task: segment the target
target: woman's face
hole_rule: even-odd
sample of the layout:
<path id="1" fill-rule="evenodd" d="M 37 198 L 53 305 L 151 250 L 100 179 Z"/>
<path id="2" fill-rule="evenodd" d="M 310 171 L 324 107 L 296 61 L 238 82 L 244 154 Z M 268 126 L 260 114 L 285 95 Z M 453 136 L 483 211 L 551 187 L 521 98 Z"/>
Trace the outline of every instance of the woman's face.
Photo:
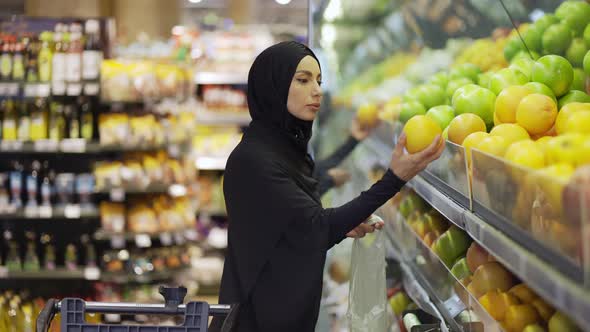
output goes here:
<path id="1" fill-rule="evenodd" d="M 303 58 L 298 65 L 290 86 L 287 103 L 287 108 L 290 114 L 301 120 L 308 121 L 313 121 L 319 111 L 322 98 L 321 81 L 321 74 L 319 65 L 313 57 L 308 55 Z"/>

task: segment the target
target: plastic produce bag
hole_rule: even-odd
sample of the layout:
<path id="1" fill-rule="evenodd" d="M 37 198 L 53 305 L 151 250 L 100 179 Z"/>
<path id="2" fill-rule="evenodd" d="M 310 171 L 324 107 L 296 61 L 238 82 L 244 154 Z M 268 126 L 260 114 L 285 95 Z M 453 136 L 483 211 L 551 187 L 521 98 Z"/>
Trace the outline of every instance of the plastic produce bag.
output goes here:
<path id="1" fill-rule="evenodd" d="M 388 331 L 390 317 L 387 310 L 388 305 L 386 294 L 386 285 L 385 236 L 382 231 L 378 231 L 368 234 L 362 238 L 354 240 L 351 257 L 351 265 L 349 299 L 349 305 L 347 314 L 351 332 L 365 332 Z"/>

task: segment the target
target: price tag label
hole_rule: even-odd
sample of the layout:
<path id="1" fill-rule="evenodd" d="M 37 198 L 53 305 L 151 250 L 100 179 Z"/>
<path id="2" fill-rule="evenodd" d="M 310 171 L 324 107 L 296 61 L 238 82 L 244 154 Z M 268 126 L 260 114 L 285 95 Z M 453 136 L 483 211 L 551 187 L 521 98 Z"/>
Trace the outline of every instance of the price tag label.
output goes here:
<path id="1" fill-rule="evenodd" d="M 117 234 L 116 235 L 112 235 L 111 240 L 111 247 L 114 249 L 120 249 L 125 247 L 125 239 L 123 235 Z"/>
<path id="2" fill-rule="evenodd" d="M 39 211 L 39 216 L 42 218 L 51 218 L 52 216 L 52 207 L 50 206 L 40 206 Z"/>
<path id="3" fill-rule="evenodd" d="M 110 191 L 110 197 L 111 201 L 116 202 L 121 202 L 125 200 L 125 190 L 122 188 L 112 188 Z"/>
<path id="4" fill-rule="evenodd" d="M 137 234 L 135 237 L 135 242 L 137 247 L 142 248 L 147 248 L 151 247 L 152 244 L 150 236 L 147 234 Z"/>
<path id="5" fill-rule="evenodd" d="M 84 94 L 88 96 L 94 96 L 98 95 L 99 91 L 99 84 L 97 83 L 86 83 L 84 86 Z"/>
<path id="6" fill-rule="evenodd" d="M 67 85 L 67 95 L 70 96 L 77 96 L 81 95 L 82 89 L 82 85 L 79 83 L 71 83 Z"/>
<path id="7" fill-rule="evenodd" d="M 55 95 L 65 95 L 66 89 L 66 87 L 65 82 L 61 81 L 55 81 L 53 82 L 52 83 L 52 93 Z"/>
<path id="8" fill-rule="evenodd" d="M 41 97 L 47 97 L 50 95 L 51 89 L 50 85 L 46 83 L 42 84 L 39 84 L 38 87 L 38 96 Z"/>
<path id="9" fill-rule="evenodd" d="M 162 232 L 164 233 L 160 233 L 159 237 L 161 244 L 165 246 L 169 246 L 173 244 L 173 240 L 172 235 L 168 232 Z"/>
<path id="10" fill-rule="evenodd" d="M 84 272 L 84 279 L 89 280 L 99 280 L 100 276 L 100 270 L 96 267 L 86 267 L 83 272 Z"/>
<path id="11" fill-rule="evenodd" d="M 9 96 L 18 96 L 19 88 L 19 84 L 17 83 L 9 83 L 7 86 L 6 95 Z"/>
<path id="12" fill-rule="evenodd" d="M 4 141 L 0 142 L 0 146 L 3 151 L 18 151 L 22 150 L 23 146 L 23 142 L 22 141 L 18 141 L 16 140 L 12 141 L 8 140 L 10 141 Z"/>
<path id="13" fill-rule="evenodd" d="M 69 219 L 79 219 L 81 215 L 81 210 L 80 205 L 70 204 L 65 206 L 64 213 L 65 217 Z"/>
<path id="14" fill-rule="evenodd" d="M 65 139 L 61 141 L 60 147 L 63 152 L 77 153 L 81 153 L 86 151 L 86 140 L 82 139 Z"/>
<path id="15" fill-rule="evenodd" d="M 34 151 L 41 152 L 53 152 L 58 150 L 59 145 L 58 141 L 54 140 L 45 139 L 43 140 L 39 140 L 35 141 L 33 147 Z"/>
<path id="16" fill-rule="evenodd" d="M 24 210 L 24 213 L 25 217 L 30 218 L 34 218 L 39 216 L 39 208 L 36 206 L 26 206 Z"/>
<path id="17" fill-rule="evenodd" d="M 35 84 L 26 84 L 24 87 L 24 96 L 29 98 L 38 96 L 38 89 L 39 85 Z"/>

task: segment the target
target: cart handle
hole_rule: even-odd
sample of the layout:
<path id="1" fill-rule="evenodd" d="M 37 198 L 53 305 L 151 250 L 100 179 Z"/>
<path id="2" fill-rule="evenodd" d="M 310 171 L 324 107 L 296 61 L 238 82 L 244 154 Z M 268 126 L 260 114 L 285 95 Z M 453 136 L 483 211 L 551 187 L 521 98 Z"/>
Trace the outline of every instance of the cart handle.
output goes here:
<path id="1" fill-rule="evenodd" d="M 85 312 L 96 313 L 109 313 L 132 314 L 163 314 L 180 315 L 185 313 L 186 309 L 186 304 L 181 304 L 175 307 L 166 306 L 165 304 L 151 304 L 129 303 L 92 302 L 85 302 Z M 36 325 L 36 332 L 45 332 L 48 330 L 52 320 L 56 313 L 61 311 L 62 302 L 55 299 L 49 299 L 37 318 Z M 209 315 L 214 316 L 233 316 L 237 315 L 236 306 L 217 304 L 213 304 L 209 306 Z"/>

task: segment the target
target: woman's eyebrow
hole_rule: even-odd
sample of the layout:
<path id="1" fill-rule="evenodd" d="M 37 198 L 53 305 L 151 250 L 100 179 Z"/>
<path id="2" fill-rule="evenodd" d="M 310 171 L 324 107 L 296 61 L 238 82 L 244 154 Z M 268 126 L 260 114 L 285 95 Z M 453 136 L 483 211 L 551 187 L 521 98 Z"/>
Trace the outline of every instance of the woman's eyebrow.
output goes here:
<path id="1" fill-rule="evenodd" d="M 311 76 L 313 76 L 312 72 L 311 72 L 307 70 L 300 70 L 295 72 L 297 73 L 295 74 L 301 73 Z M 317 75 L 319 76 L 317 77 L 321 77 L 321 73 Z"/>

